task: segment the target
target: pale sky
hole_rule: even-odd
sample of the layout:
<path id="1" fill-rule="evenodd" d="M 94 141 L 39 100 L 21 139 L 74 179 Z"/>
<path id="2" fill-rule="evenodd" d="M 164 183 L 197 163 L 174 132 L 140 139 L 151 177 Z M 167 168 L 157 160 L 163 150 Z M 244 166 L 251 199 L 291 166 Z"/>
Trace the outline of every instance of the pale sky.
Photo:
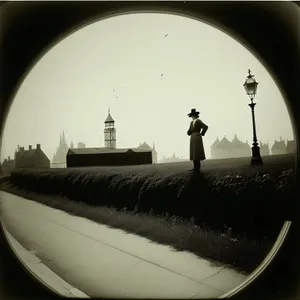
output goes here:
<path id="1" fill-rule="evenodd" d="M 154 141 L 159 160 L 164 156 L 171 156 L 174 152 L 178 157 L 189 158 L 189 138 L 186 133 L 191 120 L 187 115 L 193 107 L 200 111 L 200 119 L 209 126 L 204 141 L 207 158 L 210 158 L 210 146 L 217 137 L 232 139 L 235 133 L 243 141 L 247 140 L 252 143 L 252 130 L 251 111 L 248 105 L 250 99 L 246 96 L 243 86 L 249 67 L 259 83 L 257 95 L 256 118 L 258 139 L 271 144 L 281 136 L 285 139 L 294 139 L 290 119 L 282 95 L 270 75 L 256 57 L 234 39 L 223 32 L 207 24 L 189 18 L 172 15 L 152 13 L 140 13 L 112 17 L 89 25 L 68 36 L 48 51 L 36 64 L 25 79 L 19 90 L 11 107 L 3 135 L 1 161 L 8 156 L 12 157 L 17 145 L 24 146 L 41 144 L 42 149 L 51 160 L 59 142 L 60 131 L 64 130 L 68 144 L 72 139 L 76 147 L 78 142 L 85 142 L 87 147 L 104 147 L 104 123 L 109 106 L 117 131 L 117 148 L 136 147 L 144 141 L 151 145 Z"/>

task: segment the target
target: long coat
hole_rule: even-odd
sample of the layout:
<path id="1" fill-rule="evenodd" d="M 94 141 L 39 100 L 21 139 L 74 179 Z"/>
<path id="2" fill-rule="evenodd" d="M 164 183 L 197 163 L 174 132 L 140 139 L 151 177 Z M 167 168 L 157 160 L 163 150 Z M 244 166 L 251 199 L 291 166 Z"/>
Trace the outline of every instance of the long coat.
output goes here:
<path id="1" fill-rule="evenodd" d="M 205 154 L 205 152 L 203 144 L 202 135 L 204 135 L 208 128 L 209 127 L 200 120 L 201 119 L 196 119 L 194 126 L 192 121 L 188 130 L 187 133 L 190 137 L 190 160 L 204 160 L 206 159 Z"/>

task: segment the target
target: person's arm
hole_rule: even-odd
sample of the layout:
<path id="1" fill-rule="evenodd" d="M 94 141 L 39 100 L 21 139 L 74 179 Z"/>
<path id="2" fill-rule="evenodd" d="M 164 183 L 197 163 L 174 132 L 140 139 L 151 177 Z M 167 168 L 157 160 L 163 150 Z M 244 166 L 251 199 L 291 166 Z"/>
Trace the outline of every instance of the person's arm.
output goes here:
<path id="1" fill-rule="evenodd" d="M 203 137 L 208 129 L 208 126 L 204 123 L 202 122 L 201 126 L 202 125 L 201 129 L 202 128 L 201 134 Z"/>
<path id="2" fill-rule="evenodd" d="M 187 132 L 187 135 L 190 136 L 192 132 L 191 131 L 191 124 Z"/>

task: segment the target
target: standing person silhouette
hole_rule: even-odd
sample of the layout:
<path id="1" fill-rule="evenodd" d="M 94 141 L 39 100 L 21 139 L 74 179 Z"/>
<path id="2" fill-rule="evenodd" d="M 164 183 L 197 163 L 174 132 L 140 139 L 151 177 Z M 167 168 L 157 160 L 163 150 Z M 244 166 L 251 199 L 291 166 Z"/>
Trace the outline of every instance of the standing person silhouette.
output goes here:
<path id="1" fill-rule="evenodd" d="M 200 113 L 195 110 L 197 109 L 191 109 L 191 112 L 187 115 L 192 118 L 189 129 L 188 129 L 187 133 L 190 137 L 190 160 L 192 160 L 194 164 L 194 171 L 199 171 L 201 166 L 201 160 L 206 160 L 205 153 L 203 144 L 202 135 L 203 137 L 208 129 L 208 126 L 202 122 L 199 118 Z"/>

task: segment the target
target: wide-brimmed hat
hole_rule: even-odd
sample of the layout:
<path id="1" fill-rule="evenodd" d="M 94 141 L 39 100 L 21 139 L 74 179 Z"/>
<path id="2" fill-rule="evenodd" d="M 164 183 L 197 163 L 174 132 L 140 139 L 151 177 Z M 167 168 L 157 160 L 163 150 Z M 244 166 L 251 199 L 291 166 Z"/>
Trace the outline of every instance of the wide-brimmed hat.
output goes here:
<path id="1" fill-rule="evenodd" d="M 191 112 L 187 115 L 190 117 L 194 116 L 198 116 L 200 114 L 197 110 L 196 112 L 196 109 L 192 108 L 194 109 L 191 109 Z"/>

